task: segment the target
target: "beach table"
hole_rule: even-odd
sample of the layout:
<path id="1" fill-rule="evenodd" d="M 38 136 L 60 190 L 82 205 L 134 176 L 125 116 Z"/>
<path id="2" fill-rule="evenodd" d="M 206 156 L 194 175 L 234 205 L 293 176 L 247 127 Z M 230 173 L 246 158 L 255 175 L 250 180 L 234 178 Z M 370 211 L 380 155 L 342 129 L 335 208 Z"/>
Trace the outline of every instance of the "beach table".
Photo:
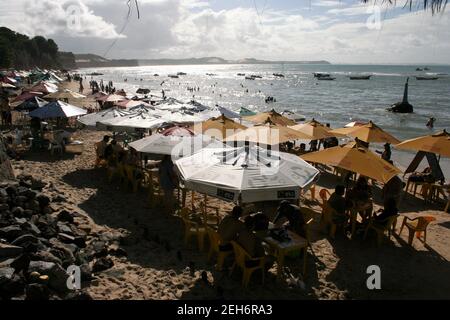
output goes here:
<path id="1" fill-rule="evenodd" d="M 290 240 L 281 242 L 269 236 L 264 237 L 264 242 L 268 244 L 272 249 L 277 260 L 277 278 L 280 279 L 283 277 L 283 271 L 285 256 L 291 252 L 298 251 L 304 249 L 303 260 L 303 264 L 302 273 L 304 278 L 306 275 L 306 263 L 308 243 L 307 239 L 304 238 L 289 230 L 287 230 Z"/>

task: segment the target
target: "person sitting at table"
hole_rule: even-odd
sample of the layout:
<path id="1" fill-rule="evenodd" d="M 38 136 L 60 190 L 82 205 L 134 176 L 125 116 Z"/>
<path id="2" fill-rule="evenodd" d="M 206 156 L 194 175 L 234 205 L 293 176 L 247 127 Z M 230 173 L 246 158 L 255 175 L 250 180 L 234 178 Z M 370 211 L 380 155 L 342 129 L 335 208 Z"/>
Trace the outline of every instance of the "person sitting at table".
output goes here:
<path id="1" fill-rule="evenodd" d="M 277 210 L 275 218 L 273 222 L 275 225 L 281 218 L 285 218 L 289 221 L 288 228 L 294 232 L 304 237 L 306 233 L 305 230 L 305 220 L 303 214 L 298 206 L 292 204 L 285 200 L 283 200 Z"/>
<path id="2" fill-rule="evenodd" d="M 398 215 L 398 211 L 395 199 L 391 198 L 388 198 L 385 203 L 384 205 L 384 209 L 381 209 L 377 211 L 374 215 L 374 221 L 379 223 L 387 221 L 385 220 L 392 216 Z"/>
<path id="3" fill-rule="evenodd" d="M 368 184 L 366 177 L 360 176 L 357 181 L 354 187 L 347 192 L 347 198 L 352 204 L 353 208 L 357 210 L 361 215 L 364 221 L 365 220 L 370 217 L 372 210 L 372 193 Z"/>
<path id="4" fill-rule="evenodd" d="M 348 217 L 345 212 L 347 207 L 347 202 L 345 198 L 344 199 L 345 187 L 342 185 L 337 185 L 335 189 L 335 191 L 330 197 L 327 203 L 329 207 L 333 209 L 334 213 L 332 217 L 333 223 L 339 225 L 344 224 L 348 219 Z"/>
<path id="5" fill-rule="evenodd" d="M 255 229 L 255 220 L 254 216 L 247 216 L 245 220 L 244 227 L 239 233 L 236 242 L 253 258 L 259 258 L 264 257 L 266 258 L 265 263 L 266 270 L 270 268 L 274 261 L 273 257 L 266 254 L 266 251 L 263 245 L 262 239 L 257 236 L 254 231 Z M 256 261 L 246 261 L 247 267 L 251 267 L 255 266 L 258 262 Z"/>
<path id="6" fill-rule="evenodd" d="M 399 176 L 395 176 L 389 180 L 384 186 L 382 190 L 383 198 L 383 199 L 386 204 L 386 201 L 390 198 L 394 199 L 397 207 L 399 206 L 403 189 L 406 185 Z"/>
<path id="7" fill-rule="evenodd" d="M 240 206 L 235 206 L 232 210 L 227 216 L 222 219 L 218 226 L 218 232 L 222 243 L 221 250 L 232 249 L 230 242 L 236 240 L 238 236 L 239 232 L 240 232 L 245 228 L 244 223 L 240 219 L 244 209 Z"/>

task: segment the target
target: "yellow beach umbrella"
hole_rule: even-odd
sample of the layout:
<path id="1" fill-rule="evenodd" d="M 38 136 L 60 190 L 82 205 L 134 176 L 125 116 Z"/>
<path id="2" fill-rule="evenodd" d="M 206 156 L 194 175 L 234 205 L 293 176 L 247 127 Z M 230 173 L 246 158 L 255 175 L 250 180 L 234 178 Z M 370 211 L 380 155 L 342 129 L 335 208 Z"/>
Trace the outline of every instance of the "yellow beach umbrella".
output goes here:
<path id="1" fill-rule="evenodd" d="M 407 140 L 395 145 L 396 148 L 401 149 L 421 151 L 429 152 L 441 155 L 441 156 L 450 157 L 450 134 L 444 130 L 437 133 L 430 135 Z"/>
<path id="2" fill-rule="evenodd" d="M 195 133 L 200 134 L 207 134 L 208 136 L 212 136 L 222 140 L 223 139 L 239 131 L 247 129 L 247 127 L 243 125 L 238 123 L 222 114 L 221 116 L 204 121 L 203 122 L 194 124 L 192 128 Z"/>
<path id="3" fill-rule="evenodd" d="M 271 111 L 267 112 L 259 113 L 255 115 L 243 117 L 243 121 L 244 120 L 258 124 L 269 122 L 279 126 L 291 126 L 296 124 L 295 121 L 288 118 L 278 113 L 273 109 Z"/>
<path id="4" fill-rule="evenodd" d="M 303 124 L 299 124 L 292 126 L 288 127 L 290 128 L 303 133 L 310 136 L 315 140 L 323 139 L 328 138 L 339 136 L 343 136 L 335 133 L 331 133 L 331 129 L 323 125 L 319 122 L 314 119 L 311 119 L 313 120 Z"/>
<path id="5" fill-rule="evenodd" d="M 342 168 L 376 180 L 380 182 L 385 183 L 401 172 L 400 170 L 374 153 L 367 149 L 362 147 L 357 147 L 355 141 L 346 145 L 329 148 L 321 151 L 305 154 L 300 157 L 307 162 L 319 163 Z"/>
<path id="6" fill-rule="evenodd" d="M 236 141 L 257 143 L 269 145 L 274 145 L 282 143 L 299 139 L 307 139 L 311 141 L 312 137 L 298 131 L 289 128 L 284 126 L 278 126 L 273 124 L 267 123 L 250 127 L 245 130 L 236 133 L 223 140 L 228 141 L 226 142 Z"/>
<path id="7" fill-rule="evenodd" d="M 332 130 L 331 129 L 331 133 L 337 134 L 341 134 L 351 136 L 359 139 L 365 142 L 370 143 L 384 142 L 385 143 L 397 144 L 401 141 L 399 140 L 376 125 L 371 121 L 368 122 L 370 123 L 360 126 L 349 127 Z"/>

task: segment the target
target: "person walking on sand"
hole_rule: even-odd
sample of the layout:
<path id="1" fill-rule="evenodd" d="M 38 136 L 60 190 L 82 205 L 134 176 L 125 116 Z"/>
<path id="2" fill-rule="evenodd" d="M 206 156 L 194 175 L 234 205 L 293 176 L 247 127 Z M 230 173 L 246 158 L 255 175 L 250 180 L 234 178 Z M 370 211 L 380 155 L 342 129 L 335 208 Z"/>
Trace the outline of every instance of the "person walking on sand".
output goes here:
<path id="1" fill-rule="evenodd" d="M 79 93 L 83 93 L 84 89 L 83 84 L 83 80 L 84 79 L 80 78 L 79 85 Z"/>
<path id="2" fill-rule="evenodd" d="M 174 171 L 174 165 L 169 155 L 165 155 L 159 166 L 159 173 L 160 185 L 163 190 L 164 196 L 164 205 L 168 213 L 174 213 L 174 204 L 175 200 L 174 195 L 174 191 L 178 183 L 178 180 Z"/>

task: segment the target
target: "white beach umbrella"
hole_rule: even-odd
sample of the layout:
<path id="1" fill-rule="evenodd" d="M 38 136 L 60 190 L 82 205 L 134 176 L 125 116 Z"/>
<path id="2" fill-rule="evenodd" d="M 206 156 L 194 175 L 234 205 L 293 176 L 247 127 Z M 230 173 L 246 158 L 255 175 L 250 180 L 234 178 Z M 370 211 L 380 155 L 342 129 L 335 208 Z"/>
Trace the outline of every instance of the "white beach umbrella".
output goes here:
<path id="1" fill-rule="evenodd" d="M 134 131 L 137 129 L 143 129 L 147 130 L 154 129 L 159 127 L 166 122 L 163 118 L 158 117 L 146 112 L 140 112 L 138 113 L 131 113 L 127 115 L 121 117 L 105 120 L 100 121 L 98 122 L 100 126 L 106 126 L 106 129 L 109 130 L 118 132 L 121 131 Z"/>
<path id="2" fill-rule="evenodd" d="M 206 148 L 190 157 L 184 158 L 174 162 L 177 168 L 186 188 L 215 197 L 230 201 L 246 203 L 299 198 L 300 189 L 306 190 L 318 177 L 319 171 L 295 155 L 281 152 L 269 151 L 253 145 L 239 148 L 217 149 Z"/>
<path id="3" fill-rule="evenodd" d="M 152 154 L 165 155 L 170 155 L 175 158 L 180 158 L 192 155 L 197 152 L 206 147 L 214 149 L 221 149 L 226 147 L 223 143 L 211 137 L 200 134 L 201 135 L 186 136 L 158 134 L 155 134 L 129 144 L 129 146 L 139 152 Z"/>
<path id="4" fill-rule="evenodd" d="M 114 107 L 112 108 L 106 109 L 95 113 L 91 113 L 86 115 L 79 118 L 78 121 L 79 122 L 84 125 L 90 127 L 96 127 L 97 122 L 109 120 L 122 117 L 130 114 L 130 112 L 119 108 Z"/>
<path id="5" fill-rule="evenodd" d="M 67 118 L 84 115 L 88 112 L 86 110 L 66 103 L 58 100 L 58 101 L 48 103 L 44 106 L 34 110 L 28 114 L 32 117 L 44 119 L 57 118 Z"/>

